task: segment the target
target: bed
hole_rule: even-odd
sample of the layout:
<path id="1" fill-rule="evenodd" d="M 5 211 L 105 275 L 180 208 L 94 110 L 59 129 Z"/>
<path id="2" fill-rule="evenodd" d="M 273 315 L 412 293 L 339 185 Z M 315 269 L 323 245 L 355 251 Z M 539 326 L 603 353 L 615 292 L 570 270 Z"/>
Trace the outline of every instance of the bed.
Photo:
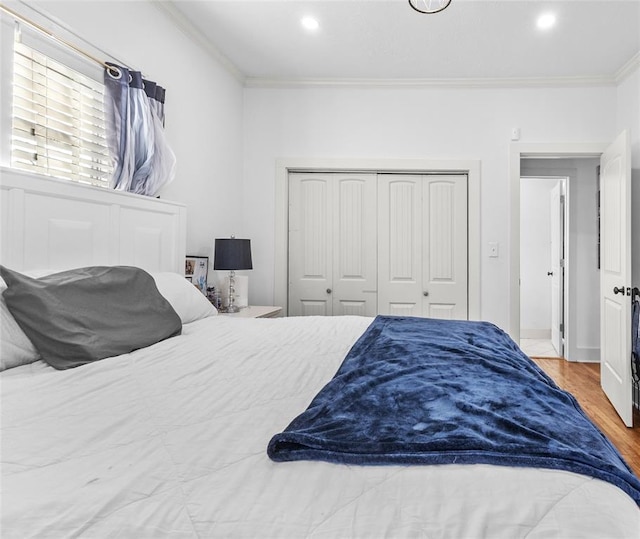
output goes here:
<path id="1" fill-rule="evenodd" d="M 17 273 L 3 273 L 8 282 L 0 282 L 2 321 L 0 392 L 1 534 L 3 538 L 46 537 L 275 537 L 280 538 L 341 537 L 639 537 L 640 515 L 632 478 L 627 489 L 589 474 L 546 467 L 477 462 L 357 464 L 345 457 L 341 463 L 268 455 L 268 447 L 304 416 L 353 356 L 378 319 L 351 316 L 248 319 L 219 316 L 202 295 L 173 270 L 175 261 L 157 271 L 123 267 L 129 277 L 107 280 L 114 266 L 96 266 L 71 272 L 91 286 L 71 287 L 78 308 L 62 309 L 56 295 L 62 284 L 76 281 L 47 270 L 20 265 L 26 258 L 3 254 L 3 263 L 16 262 Z M 115 326 L 96 321 L 74 332 L 88 316 L 110 298 L 125 310 L 109 318 L 142 329 L 153 309 L 164 312 L 161 323 L 153 317 L 152 329 L 163 328 L 150 343 L 142 340 L 109 356 Z M 33 311 L 15 307 L 41 301 Z M 88 333 L 100 333 L 101 339 L 85 339 Z M 17 292 L 31 293 L 26 302 Z M 446 361 L 438 368 L 446 374 Z M 511 342 L 515 355 L 523 356 Z"/>
<path id="2" fill-rule="evenodd" d="M 373 323 L 369 317 L 309 317 L 270 319 L 241 319 L 215 315 L 181 276 L 155 275 L 159 290 L 174 304 L 182 322 L 181 334 L 134 351 L 58 371 L 41 360 L 6 369 L 1 373 L 2 409 L 2 537 L 392 537 L 638 537 L 640 514 L 633 498 L 611 483 L 580 474 L 550 469 L 484 464 L 362 466 L 314 461 L 273 462 L 266 453 L 270 439 L 305 409 L 336 371 L 353 345 Z"/>

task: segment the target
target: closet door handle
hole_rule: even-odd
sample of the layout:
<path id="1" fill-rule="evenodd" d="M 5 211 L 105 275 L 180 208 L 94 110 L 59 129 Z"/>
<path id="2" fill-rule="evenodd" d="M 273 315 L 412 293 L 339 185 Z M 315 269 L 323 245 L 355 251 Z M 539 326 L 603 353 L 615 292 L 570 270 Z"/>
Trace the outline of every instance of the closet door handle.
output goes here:
<path id="1" fill-rule="evenodd" d="M 553 272 L 551 271 L 552 272 L 547 272 L 547 276 L 553 276 Z"/>
<path id="2" fill-rule="evenodd" d="M 328 288 L 327 287 L 326 292 L 327 294 L 331 294 L 332 293 L 332 289 Z"/>
<path id="3" fill-rule="evenodd" d="M 625 290 L 624 286 L 619 288 L 617 286 L 613 288 L 614 295 L 615 294 L 623 294 L 624 296 Z"/>

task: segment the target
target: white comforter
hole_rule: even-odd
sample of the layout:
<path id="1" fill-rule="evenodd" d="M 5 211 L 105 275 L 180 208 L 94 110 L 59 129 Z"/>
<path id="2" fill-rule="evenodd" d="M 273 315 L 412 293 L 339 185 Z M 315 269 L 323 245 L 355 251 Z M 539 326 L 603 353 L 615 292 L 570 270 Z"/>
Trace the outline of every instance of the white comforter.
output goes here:
<path id="1" fill-rule="evenodd" d="M 355 467 L 317 462 L 272 463 L 265 453 L 270 436 L 286 427 L 336 371 L 348 349 L 371 321 L 356 317 L 327 318 L 241 319 L 218 316 L 185 325 L 183 335 L 140 351 L 66 371 L 56 371 L 40 362 L 1 373 L 2 538 L 46 537 L 266 537 L 289 538 L 316 537 L 533 537 L 640 537 L 640 510 L 626 494 L 608 483 L 566 472 L 481 465 Z"/>

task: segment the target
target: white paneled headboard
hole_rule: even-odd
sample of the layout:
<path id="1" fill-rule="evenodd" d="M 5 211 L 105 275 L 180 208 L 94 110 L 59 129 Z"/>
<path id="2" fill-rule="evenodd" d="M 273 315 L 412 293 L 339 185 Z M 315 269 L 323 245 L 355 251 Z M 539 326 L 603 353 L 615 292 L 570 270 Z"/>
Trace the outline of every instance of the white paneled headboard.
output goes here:
<path id="1" fill-rule="evenodd" d="M 0 263 L 19 271 L 46 270 L 59 270 L 96 265 L 128 265 L 140 267 L 150 272 L 167 271 L 183 273 L 186 248 L 186 209 L 184 205 L 157 199 L 28 174 L 4 167 L 0 171 Z"/>

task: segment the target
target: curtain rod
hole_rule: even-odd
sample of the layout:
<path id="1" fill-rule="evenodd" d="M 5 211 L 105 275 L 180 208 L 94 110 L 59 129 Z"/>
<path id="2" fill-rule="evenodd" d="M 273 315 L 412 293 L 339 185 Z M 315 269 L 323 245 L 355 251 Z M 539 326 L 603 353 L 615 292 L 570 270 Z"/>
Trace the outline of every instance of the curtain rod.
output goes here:
<path id="1" fill-rule="evenodd" d="M 0 10 L 4 11 L 16 19 L 30 26 L 40 32 L 70 48 L 94 62 L 102 66 L 108 70 L 112 70 L 113 67 L 82 49 L 67 41 L 57 36 L 39 24 L 34 22 L 4 5 L 0 3 Z"/>

